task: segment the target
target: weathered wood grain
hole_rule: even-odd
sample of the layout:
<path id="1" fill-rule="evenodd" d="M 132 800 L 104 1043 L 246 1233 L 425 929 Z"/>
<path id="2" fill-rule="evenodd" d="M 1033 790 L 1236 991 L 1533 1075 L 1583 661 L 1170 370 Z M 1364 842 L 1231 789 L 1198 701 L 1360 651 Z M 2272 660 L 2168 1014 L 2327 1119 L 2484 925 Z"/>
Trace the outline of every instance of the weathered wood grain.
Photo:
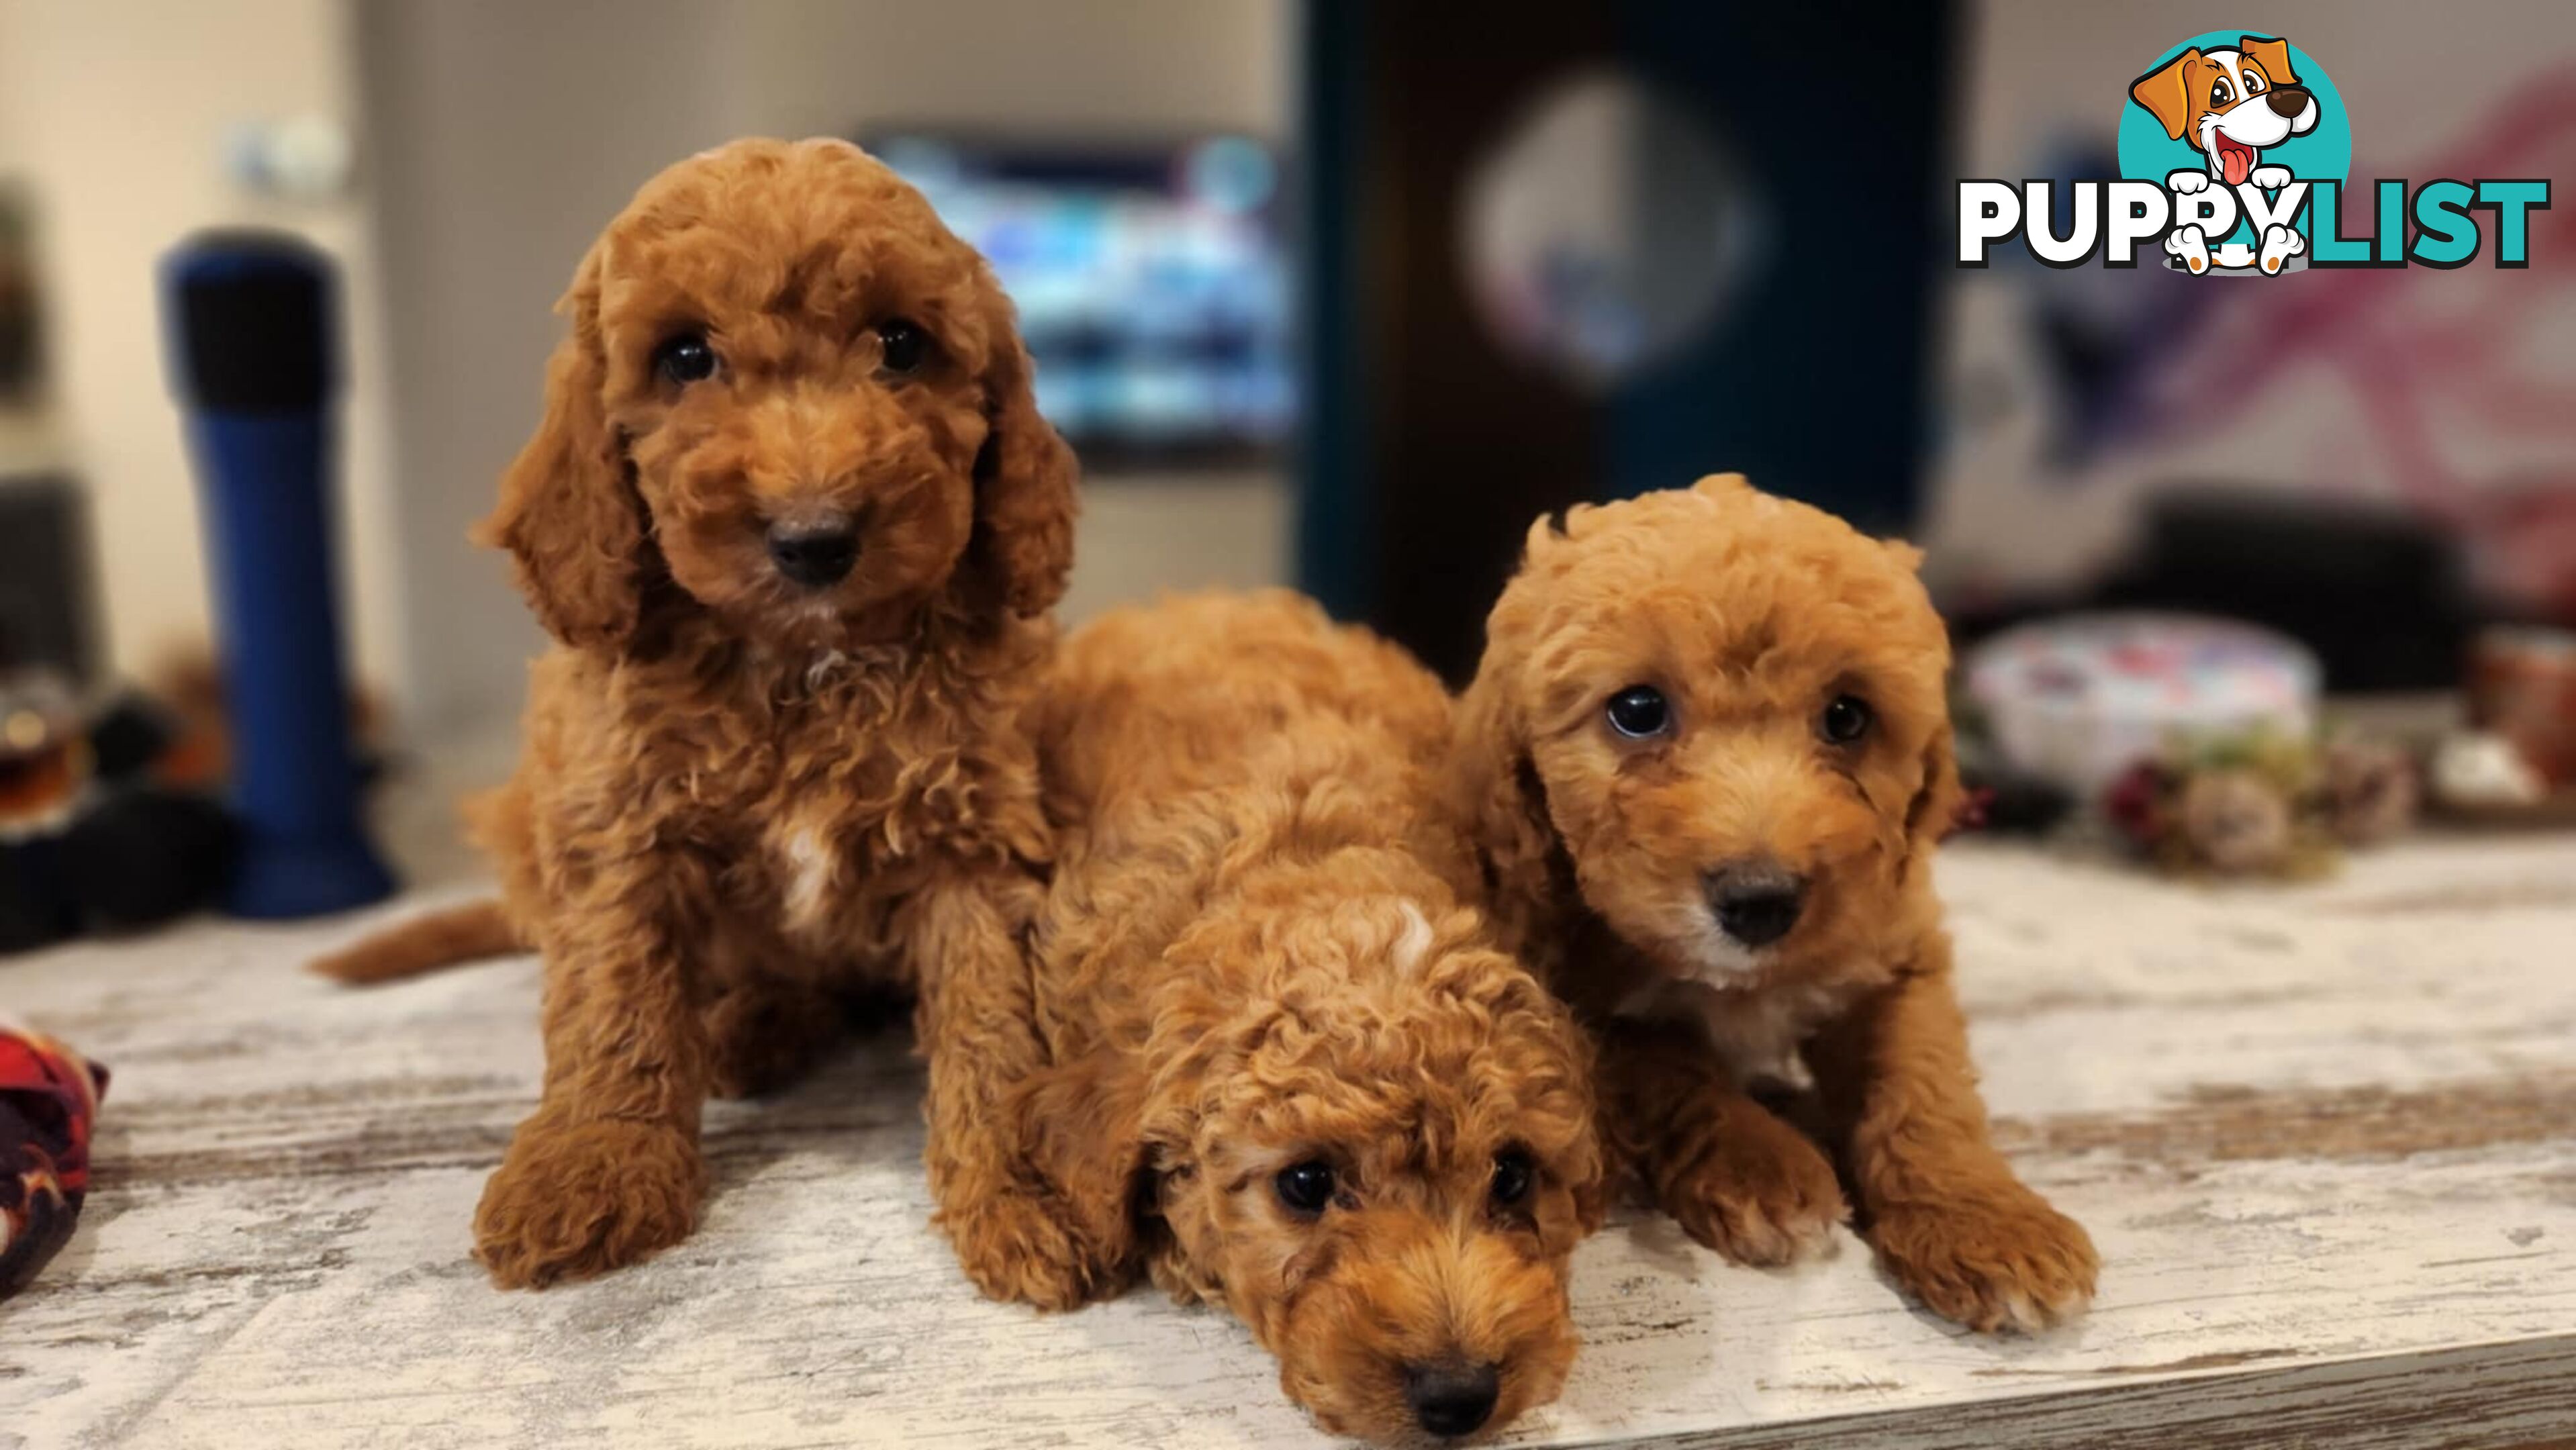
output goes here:
<path id="1" fill-rule="evenodd" d="M 1652 1217 L 1628 1215 L 1581 1251 L 1575 1289 L 1587 1346 L 1563 1401 L 1514 1432 L 1514 1443 L 1685 1446 L 2502 1446 L 2576 1435 L 2576 842 L 2410 844 L 2317 887 L 2198 889 L 1987 849 L 1954 850 L 1942 869 L 1997 1130 L 2031 1179 L 2093 1228 L 2109 1266 L 2092 1316 L 2039 1339 L 1979 1340 L 1906 1307 L 1850 1238 L 1825 1262 L 1774 1272 L 1728 1268 Z M 0 1005 L 105 1058 L 117 1072 L 98 1142 L 99 1182 L 78 1238 L 31 1292 L 0 1308 L 0 1446 L 926 1445 L 1280 1447 L 1322 1439 L 1276 1390 L 1273 1366 L 1228 1319 L 1147 1295 L 1054 1319 L 975 1299 L 925 1220 L 915 1071 L 899 1036 L 868 1041 L 780 1101 L 714 1107 L 706 1127 L 717 1187 L 703 1232 L 656 1262 L 597 1283 L 531 1296 L 493 1292 L 466 1256 L 472 1202 L 538 1080 L 534 965 L 523 958 L 366 993 L 301 978 L 293 964 L 352 925 L 289 930 L 222 924 L 0 963 Z"/>

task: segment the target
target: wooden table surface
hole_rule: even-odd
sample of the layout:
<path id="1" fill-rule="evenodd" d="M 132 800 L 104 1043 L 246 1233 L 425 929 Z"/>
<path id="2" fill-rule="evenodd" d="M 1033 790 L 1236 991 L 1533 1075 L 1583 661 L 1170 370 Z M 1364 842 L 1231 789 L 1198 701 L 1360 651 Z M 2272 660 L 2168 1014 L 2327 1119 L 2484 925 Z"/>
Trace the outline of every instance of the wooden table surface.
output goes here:
<path id="1" fill-rule="evenodd" d="M 1849 1238 L 1825 1261 L 1782 1272 L 1729 1268 L 1650 1215 L 1624 1214 L 1579 1253 L 1574 1298 L 1586 1344 L 1563 1400 L 1517 1426 L 1509 1443 L 1686 1446 L 2510 1445 L 2576 1435 L 2576 839 L 2417 843 L 2363 857 L 2326 885 L 2206 890 L 1989 847 L 1954 847 L 1940 867 L 1998 1132 L 2028 1178 L 2091 1228 L 2107 1261 L 2098 1304 L 2082 1324 L 2035 1339 L 1978 1339 L 1906 1307 Z M 284 929 L 221 924 L 0 962 L 0 1005 L 112 1065 L 94 1192 L 76 1240 L 27 1293 L 0 1308 L 0 1446 L 307 1446 L 1306 1446 L 1324 1439 L 1276 1389 L 1274 1366 L 1230 1319 L 1143 1293 L 1060 1318 L 977 1300 L 926 1223 L 915 1072 L 899 1040 L 866 1044 L 781 1101 L 713 1108 L 706 1127 L 716 1186 L 703 1231 L 657 1261 L 596 1283 L 532 1295 L 494 1292 L 466 1255 L 471 1206 L 538 1080 L 534 963 L 522 958 L 365 993 L 303 978 L 294 963 L 352 926 Z"/>

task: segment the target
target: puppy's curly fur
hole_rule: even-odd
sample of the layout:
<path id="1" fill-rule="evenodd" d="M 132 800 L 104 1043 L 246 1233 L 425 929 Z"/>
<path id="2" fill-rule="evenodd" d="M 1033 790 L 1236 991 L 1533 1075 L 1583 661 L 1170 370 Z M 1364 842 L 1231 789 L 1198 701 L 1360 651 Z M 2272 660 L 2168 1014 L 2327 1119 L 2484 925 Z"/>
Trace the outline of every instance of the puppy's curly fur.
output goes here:
<path id="1" fill-rule="evenodd" d="M 1866 538 L 1826 513 L 1763 494 L 1731 475 L 1538 523 L 1529 532 L 1525 562 L 1490 616 L 1486 656 L 1459 708 L 1444 805 L 1471 836 L 1503 935 L 1602 1033 L 1604 1132 L 1688 1231 L 1738 1261 L 1776 1263 L 1818 1246 L 1847 1211 L 1834 1167 L 1812 1142 L 1746 1094 L 1756 1077 L 1812 1072 L 1872 1241 L 1890 1274 L 1939 1314 L 1981 1329 L 2039 1327 L 2079 1312 L 2093 1292 L 2097 1259 L 2086 1233 L 2021 1184 L 1988 1139 L 1928 865 L 1959 801 L 1945 700 L 1947 636 L 1914 572 L 1915 550 Z M 1785 936 L 1751 947 L 1723 927 L 1712 896 L 1744 872 L 1803 885 L 1803 903 Z M 1608 719 L 1607 702 L 1640 684 L 1664 699 L 1662 728 L 1635 739 Z M 1824 715 L 1842 697 L 1859 702 L 1867 723 L 1855 739 L 1837 740 Z"/>
<path id="2" fill-rule="evenodd" d="M 1565 1287 L 1569 1251 L 1599 1219 L 1603 1183 L 1583 1041 L 1568 1014 L 1421 857 L 1410 835 L 1429 803 L 1428 747 L 1446 738 L 1448 703 L 1437 681 L 1389 643 L 1331 624 L 1306 600 L 1277 595 L 1189 598 L 1103 617 L 1065 643 L 1035 709 L 1050 815 L 1060 821 L 1059 859 L 1037 943 L 1036 1020 L 1052 1062 L 1012 1091 L 1007 1114 L 1023 1157 L 1018 1193 L 1062 1223 L 1064 1246 L 958 1241 L 967 1270 L 988 1292 L 1060 1309 L 1121 1289 L 1143 1270 L 1177 1299 L 1224 1303 L 1280 1358 L 1283 1387 L 1331 1430 L 1397 1441 L 1454 1419 L 1424 1408 L 1426 1381 L 1490 1378 L 1493 1425 L 1555 1395 L 1575 1350 Z M 1277 1185 L 1282 1169 L 1311 1162 L 1334 1175 L 1329 1205 L 1302 1213 Z"/>
<path id="3" fill-rule="evenodd" d="M 649 182 L 589 250 L 563 303 L 571 328 L 550 365 L 544 417 L 479 536 L 513 554 L 529 602 L 560 644 L 534 664 L 520 769 L 475 815 L 503 879 L 504 933 L 453 912 L 323 964 L 341 977 L 378 977 L 431 964 L 443 943 L 527 942 L 544 954 L 546 1069 L 541 1105 L 517 1132 L 476 1213 L 477 1254 L 503 1286 L 539 1286 L 632 1263 L 690 1232 L 707 1181 L 695 1133 L 706 1093 L 751 1094 L 784 1081 L 836 1033 L 845 994 L 918 989 L 931 1070 L 931 1174 L 948 1190 L 1001 1172 L 984 1082 L 1033 1058 L 1021 937 L 1043 892 L 1037 871 L 1051 851 L 1032 750 L 1013 722 L 1054 637 L 1047 616 L 1069 569 L 1075 474 L 1070 453 L 1037 414 L 1011 309 L 982 260 L 943 227 L 920 195 L 850 144 L 746 140 L 683 161 Z M 765 534 L 780 526 L 847 528 L 857 563 L 838 581 L 799 585 L 771 558 Z M 709 376 L 678 374 L 660 360 L 680 335 L 702 337 L 715 358 Z M 899 319 L 928 339 L 918 359 L 889 357 L 884 336 Z"/>

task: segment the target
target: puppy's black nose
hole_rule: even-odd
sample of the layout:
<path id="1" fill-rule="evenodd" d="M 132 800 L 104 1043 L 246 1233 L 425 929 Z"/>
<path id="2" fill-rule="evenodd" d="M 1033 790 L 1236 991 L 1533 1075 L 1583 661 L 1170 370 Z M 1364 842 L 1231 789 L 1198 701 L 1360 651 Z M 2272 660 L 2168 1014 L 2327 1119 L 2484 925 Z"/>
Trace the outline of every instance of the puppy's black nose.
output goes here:
<path id="1" fill-rule="evenodd" d="M 1499 1376 L 1495 1366 L 1447 1362 L 1407 1367 L 1405 1397 L 1420 1426 L 1432 1435 L 1447 1437 L 1463 1436 L 1480 1428 L 1492 1414 L 1499 1395 Z"/>
<path id="2" fill-rule="evenodd" d="M 2267 93 L 2266 100 L 2271 110 L 2279 116 L 2294 118 L 2303 111 L 2311 98 L 2309 91 L 2300 86 L 2278 86 Z"/>
<path id="3" fill-rule="evenodd" d="M 767 538 L 767 551 L 782 575 L 797 585 L 815 590 L 837 583 L 850 572 L 859 549 L 855 532 L 847 528 L 772 529 Z"/>
<path id="4" fill-rule="evenodd" d="M 1803 879 L 1774 862 L 1757 862 L 1725 867 L 1710 875 L 1708 886 L 1709 899 L 1719 925 L 1732 938 L 1749 949 L 1770 945 L 1788 934 L 1802 914 L 1805 886 Z"/>

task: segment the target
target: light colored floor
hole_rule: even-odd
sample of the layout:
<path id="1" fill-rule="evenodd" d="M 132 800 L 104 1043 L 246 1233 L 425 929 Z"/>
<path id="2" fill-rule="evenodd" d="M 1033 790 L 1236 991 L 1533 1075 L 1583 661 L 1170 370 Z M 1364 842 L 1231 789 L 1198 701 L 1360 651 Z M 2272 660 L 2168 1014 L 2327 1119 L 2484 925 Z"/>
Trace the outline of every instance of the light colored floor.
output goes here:
<path id="1" fill-rule="evenodd" d="M 1776 1273 L 1728 1268 L 1652 1216 L 1625 1215 L 1579 1253 L 1574 1297 L 1586 1345 L 1564 1398 L 1509 1437 L 1526 1444 L 1782 1445 L 1824 1425 L 1838 1446 L 2515 1444 L 2576 1428 L 2576 842 L 2532 838 L 2390 849 L 2321 887 L 2204 891 L 1988 847 L 1954 848 L 1941 866 L 1998 1133 L 2030 1179 L 2093 1229 L 2109 1267 L 2088 1321 L 2034 1340 L 1971 1338 L 1906 1306 L 1851 1239 L 1826 1261 Z M 0 1446 L 278 1447 L 910 1445 L 1294 1447 L 1322 1439 L 1276 1389 L 1274 1366 L 1229 1319 L 1140 1294 L 1053 1319 L 975 1299 L 926 1221 L 915 1072 L 898 1040 L 864 1045 L 779 1102 L 716 1106 L 706 1124 L 717 1187 L 701 1234 L 650 1265 L 541 1296 L 494 1292 L 466 1256 L 471 1204 L 538 1080 L 534 963 L 510 960 L 369 993 L 330 989 L 294 967 L 356 923 L 286 929 L 208 923 L 129 945 L 86 945 L 0 963 L 0 1001 L 112 1065 L 92 1203 L 73 1246 L 0 1319 Z"/>

